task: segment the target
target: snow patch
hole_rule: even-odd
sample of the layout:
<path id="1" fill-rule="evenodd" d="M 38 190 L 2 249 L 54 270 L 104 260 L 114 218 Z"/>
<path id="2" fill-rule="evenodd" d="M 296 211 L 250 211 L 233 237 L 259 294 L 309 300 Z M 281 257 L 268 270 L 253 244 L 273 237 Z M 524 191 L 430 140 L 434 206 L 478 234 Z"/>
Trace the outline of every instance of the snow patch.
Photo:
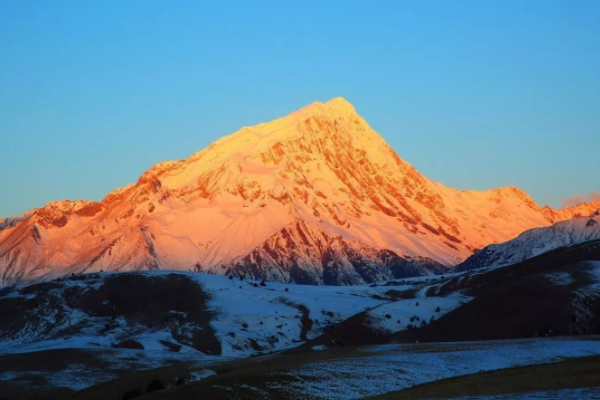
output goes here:
<path id="1" fill-rule="evenodd" d="M 558 272 L 554 273 L 549 273 L 544 275 L 547 279 L 555 285 L 558 286 L 567 286 L 574 283 L 575 281 L 572 276 L 571 273 L 567 272 Z"/>
<path id="2" fill-rule="evenodd" d="M 417 345 L 404 345 L 398 344 L 368 347 L 360 350 L 364 353 L 364 357 L 346 359 L 342 357 L 331 360 L 308 363 L 300 367 L 289 370 L 285 375 L 290 378 L 290 382 L 284 385 L 272 383 L 270 388 L 296 392 L 298 396 L 319 399 L 357 399 L 386 393 L 441 379 L 499 369 L 557 361 L 572 357 L 582 357 L 600 354 L 600 342 L 580 340 L 541 340 L 523 340 Z"/>

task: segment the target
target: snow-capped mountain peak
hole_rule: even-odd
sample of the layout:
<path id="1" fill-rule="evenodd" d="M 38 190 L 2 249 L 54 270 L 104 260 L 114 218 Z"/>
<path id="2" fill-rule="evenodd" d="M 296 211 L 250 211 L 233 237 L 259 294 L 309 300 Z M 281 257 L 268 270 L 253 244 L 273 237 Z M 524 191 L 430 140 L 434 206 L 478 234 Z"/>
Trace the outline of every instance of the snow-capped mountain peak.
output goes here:
<path id="1" fill-rule="evenodd" d="M 522 190 L 510 187 L 485 191 L 460 191 L 429 180 L 397 155 L 345 99 L 336 98 L 324 103 L 316 102 L 279 119 L 240 129 L 183 160 L 158 163 L 143 174 L 136 183 L 110 193 L 100 202 L 55 202 L 33 211 L 20 221 L 7 224 L 0 232 L 0 282 L 9 282 L 49 275 L 83 271 L 164 268 L 266 276 L 274 280 L 308 283 L 360 283 L 408 274 L 424 274 L 455 264 L 484 246 L 509 239 L 532 227 L 546 226 L 557 220 L 570 218 L 577 211 L 542 209 Z"/>

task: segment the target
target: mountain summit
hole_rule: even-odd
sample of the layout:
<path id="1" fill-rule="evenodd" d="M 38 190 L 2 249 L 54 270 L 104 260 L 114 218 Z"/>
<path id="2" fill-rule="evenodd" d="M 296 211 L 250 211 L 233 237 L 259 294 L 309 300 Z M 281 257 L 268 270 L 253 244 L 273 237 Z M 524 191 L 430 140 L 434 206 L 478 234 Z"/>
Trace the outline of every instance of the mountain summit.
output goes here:
<path id="1" fill-rule="evenodd" d="M 344 98 L 336 98 L 325 103 L 315 102 L 285 117 L 240 130 L 215 142 L 187 159 L 156 164 L 141 176 L 137 183 L 111 192 L 101 202 L 69 201 L 54 202 L 16 218 L 0 221 L 0 284 L 65 274 L 104 270 L 176 269 L 238 274 L 286 282 L 324 284 L 355 284 L 391 278 L 426 274 L 454 265 L 484 246 L 513 238 L 525 230 L 591 212 L 594 206 L 587 205 L 561 210 L 540 207 L 522 190 L 512 187 L 483 191 L 459 191 L 431 181 L 398 156 Z"/>

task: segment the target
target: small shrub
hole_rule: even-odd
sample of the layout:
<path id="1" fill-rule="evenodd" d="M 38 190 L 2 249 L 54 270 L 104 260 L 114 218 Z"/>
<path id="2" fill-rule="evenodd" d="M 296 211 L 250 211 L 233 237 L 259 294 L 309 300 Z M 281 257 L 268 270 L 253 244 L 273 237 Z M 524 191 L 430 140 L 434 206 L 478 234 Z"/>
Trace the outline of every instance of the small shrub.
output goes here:
<path id="1" fill-rule="evenodd" d="M 439 312 L 437 313 L 441 312 L 441 310 L 439 306 L 437 306 L 435 310 L 435 312 Z"/>
<path id="2" fill-rule="evenodd" d="M 264 280 L 262 280 L 260 284 L 260 286 L 264 286 L 262 287 L 266 286 L 266 284 Z"/>
<path id="3" fill-rule="evenodd" d="M 419 302 L 416 302 L 416 306 L 418 307 L 419 306 Z"/>
<path id="4" fill-rule="evenodd" d="M 122 400 L 129 400 L 138 397 L 142 395 L 142 392 L 140 388 L 137 388 L 130 391 L 124 392 L 122 396 Z"/>
<path id="5" fill-rule="evenodd" d="M 286 287 L 285 290 L 285 292 L 289 292 L 289 288 Z"/>
<path id="6" fill-rule="evenodd" d="M 387 319 L 391 319 L 392 315 L 391 317 L 391 314 L 387 313 L 389 314 L 385 314 L 385 318 Z"/>
<path id="7" fill-rule="evenodd" d="M 233 280 L 234 276 L 233 278 L 233 275 L 229 275 L 228 278 L 229 280 Z"/>
<path id="8" fill-rule="evenodd" d="M 428 323 L 424 320 L 421 321 L 421 326 L 426 326 L 427 324 Z"/>
<path id="9" fill-rule="evenodd" d="M 147 389 L 147 393 L 163 390 L 165 387 L 161 381 L 157 379 L 154 379 L 149 385 Z"/>
<path id="10" fill-rule="evenodd" d="M 240 325 L 245 329 L 247 329 L 249 325 L 247 324 L 249 323 L 244 322 Z"/>
<path id="11" fill-rule="evenodd" d="M 179 377 L 176 381 L 175 385 L 177 386 L 181 386 L 185 384 L 186 383 L 185 378 L 181 377 Z"/>

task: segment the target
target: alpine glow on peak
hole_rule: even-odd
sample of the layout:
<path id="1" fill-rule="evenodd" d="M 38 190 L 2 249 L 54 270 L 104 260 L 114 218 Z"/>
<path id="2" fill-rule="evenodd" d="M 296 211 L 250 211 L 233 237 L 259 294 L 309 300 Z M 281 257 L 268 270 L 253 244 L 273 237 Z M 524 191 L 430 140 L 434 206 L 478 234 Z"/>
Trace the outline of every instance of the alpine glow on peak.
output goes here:
<path id="1" fill-rule="evenodd" d="M 152 166 L 135 184 L 111 192 L 99 203 L 83 201 L 60 201 L 0 222 L 0 284 L 88 271 L 163 269 L 192 270 L 223 274 L 228 273 L 285 282 L 344 285 L 439 272 L 462 261 L 478 249 L 513 238 L 529 228 L 548 226 L 555 222 L 592 212 L 598 205 L 586 204 L 560 210 L 541 207 L 522 190 L 512 187 L 483 191 L 462 191 L 431 181 L 398 156 L 344 98 L 336 98 L 325 103 L 315 102 L 282 118 L 242 129 L 217 141 L 185 160 L 163 162 Z"/>

